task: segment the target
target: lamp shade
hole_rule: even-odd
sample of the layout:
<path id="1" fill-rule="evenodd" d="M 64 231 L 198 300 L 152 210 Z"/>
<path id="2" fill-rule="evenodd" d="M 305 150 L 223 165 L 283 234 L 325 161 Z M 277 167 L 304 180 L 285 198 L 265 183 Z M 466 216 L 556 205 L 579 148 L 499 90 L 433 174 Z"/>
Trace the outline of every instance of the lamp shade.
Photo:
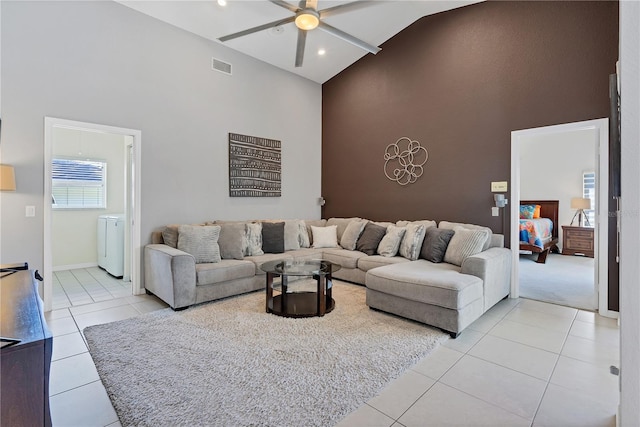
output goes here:
<path id="1" fill-rule="evenodd" d="M 0 165 L 0 191 L 16 191 L 15 175 L 13 166 L 7 165 Z"/>
<path id="2" fill-rule="evenodd" d="M 587 210 L 591 209 L 591 200 L 587 198 L 572 198 L 571 201 L 571 209 L 578 209 Z"/>

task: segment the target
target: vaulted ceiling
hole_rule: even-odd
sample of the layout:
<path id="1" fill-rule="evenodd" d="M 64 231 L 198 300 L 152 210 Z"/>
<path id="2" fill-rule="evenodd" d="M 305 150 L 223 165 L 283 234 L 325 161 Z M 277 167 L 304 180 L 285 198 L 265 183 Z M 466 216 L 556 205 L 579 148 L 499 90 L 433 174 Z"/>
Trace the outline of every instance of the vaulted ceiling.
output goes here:
<path id="1" fill-rule="evenodd" d="M 320 29 L 308 30 L 302 67 L 295 67 L 295 62 L 298 30 L 293 22 L 223 42 L 218 41 L 220 37 L 271 22 L 292 17 L 295 13 L 267 0 L 228 0 L 223 7 L 216 0 L 200 1 L 139 1 L 119 0 L 120 3 L 138 11 L 278 67 L 319 83 L 323 83 L 369 53 L 361 48 Z M 399 0 L 385 1 L 375 0 L 357 8 L 345 8 L 344 12 L 321 18 L 326 23 L 371 45 L 378 46 L 422 17 L 474 3 L 479 1 L 461 1 Z M 319 0 L 316 8 L 320 10 L 344 4 L 350 1 Z M 290 0 L 291 5 L 300 6 L 299 2 Z M 317 53 L 322 49 L 326 52 L 323 56 Z"/>

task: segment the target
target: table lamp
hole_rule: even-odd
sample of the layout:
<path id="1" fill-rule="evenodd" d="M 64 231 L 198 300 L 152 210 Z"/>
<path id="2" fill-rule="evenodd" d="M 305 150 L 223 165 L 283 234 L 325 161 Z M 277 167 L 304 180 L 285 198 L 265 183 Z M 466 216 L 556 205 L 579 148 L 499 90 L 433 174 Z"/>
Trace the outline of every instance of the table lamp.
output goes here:
<path id="1" fill-rule="evenodd" d="M 572 225 L 577 215 L 578 217 L 578 224 L 581 228 L 583 225 L 583 215 L 587 225 L 592 226 L 589 222 L 588 218 L 584 211 L 585 209 L 587 210 L 591 209 L 591 200 L 587 198 L 571 198 L 571 209 L 576 209 L 576 213 L 575 213 L 570 225 Z"/>

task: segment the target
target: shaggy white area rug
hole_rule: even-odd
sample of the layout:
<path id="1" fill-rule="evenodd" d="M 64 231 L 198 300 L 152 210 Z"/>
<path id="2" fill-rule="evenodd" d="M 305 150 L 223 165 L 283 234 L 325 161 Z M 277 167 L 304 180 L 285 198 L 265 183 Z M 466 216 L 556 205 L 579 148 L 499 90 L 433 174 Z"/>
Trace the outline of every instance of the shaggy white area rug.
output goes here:
<path id="1" fill-rule="evenodd" d="M 337 307 L 326 316 L 300 319 L 284 318 L 265 313 L 265 292 L 259 292 L 201 305 L 179 312 L 166 309 L 118 322 L 88 327 L 84 331 L 95 364 L 123 426 L 331 426 L 380 392 L 386 385 L 448 338 L 448 334 L 427 326 L 369 309 L 365 305 L 365 287 L 334 281 L 333 295 Z"/>

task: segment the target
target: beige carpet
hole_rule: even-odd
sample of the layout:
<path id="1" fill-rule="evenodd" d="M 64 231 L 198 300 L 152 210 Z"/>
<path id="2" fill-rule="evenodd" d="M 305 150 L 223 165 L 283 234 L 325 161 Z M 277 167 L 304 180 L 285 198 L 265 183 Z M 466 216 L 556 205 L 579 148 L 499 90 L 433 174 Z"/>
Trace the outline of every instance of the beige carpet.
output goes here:
<path id="1" fill-rule="evenodd" d="M 335 310 L 321 318 L 289 319 L 265 313 L 264 291 L 202 305 L 180 312 L 167 309 L 123 321 L 88 327 L 84 332 L 98 371 L 123 426 L 205 426 L 331 426 L 374 396 L 390 382 L 448 338 L 447 334 L 429 327 L 369 309 L 366 305 L 364 287 L 335 281 L 334 290 Z"/>
<path id="2" fill-rule="evenodd" d="M 520 297 L 528 298 L 587 310 L 595 310 L 597 306 L 597 297 L 594 286 L 594 276 L 595 268 L 594 259 L 580 256 L 569 256 L 558 254 L 549 254 L 545 264 L 539 264 L 535 262 L 535 256 L 520 255 L 519 269 Z"/>

